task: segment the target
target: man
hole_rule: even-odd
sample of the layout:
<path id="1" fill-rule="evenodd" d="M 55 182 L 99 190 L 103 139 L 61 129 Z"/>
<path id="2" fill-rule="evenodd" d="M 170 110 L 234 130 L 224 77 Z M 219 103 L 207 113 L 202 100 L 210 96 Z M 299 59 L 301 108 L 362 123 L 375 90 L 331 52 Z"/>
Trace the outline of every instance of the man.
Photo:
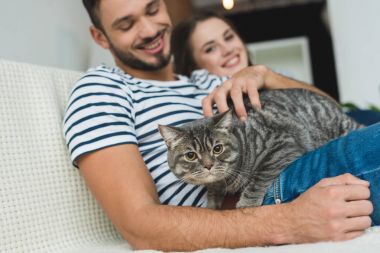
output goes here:
<path id="1" fill-rule="evenodd" d="M 181 184 L 167 169 L 165 146 L 156 129 L 157 123 L 177 125 L 202 116 L 200 99 L 211 93 L 202 102 L 207 115 L 211 115 L 211 105 L 215 102 L 221 111 L 226 110 L 226 97 L 231 94 L 240 116 L 245 117 L 241 100 L 242 92 L 247 93 L 255 106 L 260 106 L 257 93 L 258 88 L 305 87 L 300 83 L 279 76 L 262 66 L 247 69 L 239 73 L 213 91 L 220 80 L 201 71 L 190 79 L 174 75 L 170 61 L 170 35 L 171 23 L 163 0 L 83 0 L 94 25 L 90 29 L 93 38 L 102 47 L 110 50 L 115 60 L 116 68 L 99 67 L 88 72 L 74 87 L 65 116 L 65 135 L 74 163 L 78 165 L 89 187 L 120 233 L 136 249 L 181 250 L 191 250 L 214 247 L 235 247 L 310 242 L 324 240 L 344 240 L 359 236 L 370 224 L 371 203 L 367 200 L 369 196 L 368 183 L 349 174 L 322 180 L 291 203 L 235 210 L 216 211 L 192 206 L 205 206 L 205 188 Z"/>

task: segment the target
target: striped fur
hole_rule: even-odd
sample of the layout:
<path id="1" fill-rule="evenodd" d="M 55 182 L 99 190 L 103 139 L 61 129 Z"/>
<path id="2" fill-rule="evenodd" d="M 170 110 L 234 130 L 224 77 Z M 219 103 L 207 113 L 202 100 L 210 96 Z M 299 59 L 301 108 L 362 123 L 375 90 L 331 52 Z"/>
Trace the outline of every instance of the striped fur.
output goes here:
<path id="1" fill-rule="evenodd" d="M 233 110 L 208 118 L 196 120 L 179 127 L 160 126 L 159 129 L 168 147 L 168 162 L 171 169 L 176 176 L 188 183 L 208 186 L 208 208 L 220 208 L 225 194 L 242 193 L 236 207 L 257 206 L 261 205 L 268 187 L 284 168 L 305 152 L 315 149 L 333 139 L 346 134 L 352 130 L 360 128 L 359 124 L 344 114 L 339 106 L 331 99 L 303 89 L 286 89 L 284 90 L 265 90 L 260 93 L 260 99 L 263 106 L 262 110 L 254 110 L 247 102 L 248 112 L 248 118 L 246 123 L 239 121 Z M 196 159 L 190 161 L 186 155 L 189 151 L 196 153 Z M 216 145 L 223 145 L 223 152 L 215 152 Z"/>

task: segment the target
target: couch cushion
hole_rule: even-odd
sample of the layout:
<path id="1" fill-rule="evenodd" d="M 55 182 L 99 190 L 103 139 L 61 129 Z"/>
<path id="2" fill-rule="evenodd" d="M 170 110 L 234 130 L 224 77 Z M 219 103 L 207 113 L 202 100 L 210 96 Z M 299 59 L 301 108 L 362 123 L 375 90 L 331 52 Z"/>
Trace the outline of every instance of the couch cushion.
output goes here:
<path id="1" fill-rule="evenodd" d="M 61 252 L 77 248 L 84 248 L 99 245 L 124 245 L 123 248 L 129 249 L 128 245 L 118 234 L 87 189 L 78 170 L 71 165 L 62 132 L 62 119 L 67 96 L 71 86 L 82 73 L 77 72 L 50 68 L 0 60 L 0 239 L 0 252 Z"/>

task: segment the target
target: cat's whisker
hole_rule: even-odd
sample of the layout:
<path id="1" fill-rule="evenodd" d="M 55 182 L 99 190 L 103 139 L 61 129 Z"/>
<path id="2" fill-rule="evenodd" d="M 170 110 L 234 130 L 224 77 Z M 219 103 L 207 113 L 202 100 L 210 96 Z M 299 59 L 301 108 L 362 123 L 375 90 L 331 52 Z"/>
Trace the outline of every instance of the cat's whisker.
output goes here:
<path id="1" fill-rule="evenodd" d="M 249 177 L 250 176 L 250 172 L 248 171 L 241 171 L 233 169 L 230 171 L 240 175 Z"/>
<path id="2" fill-rule="evenodd" d="M 187 183 L 186 180 L 188 178 L 185 177 L 183 177 L 179 179 L 178 182 L 181 183 Z"/>
<path id="3" fill-rule="evenodd" d="M 192 173 L 193 176 L 195 177 L 199 177 L 205 174 L 203 171 L 200 171 Z"/>
<path id="4" fill-rule="evenodd" d="M 229 176 L 233 177 L 232 182 L 229 183 L 229 185 L 227 181 L 227 185 L 231 187 L 231 188 L 236 190 L 237 191 L 244 185 L 245 185 L 247 181 L 247 177 L 244 177 L 243 172 L 241 175 L 239 172 L 232 170 L 227 171 L 226 172 Z"/>

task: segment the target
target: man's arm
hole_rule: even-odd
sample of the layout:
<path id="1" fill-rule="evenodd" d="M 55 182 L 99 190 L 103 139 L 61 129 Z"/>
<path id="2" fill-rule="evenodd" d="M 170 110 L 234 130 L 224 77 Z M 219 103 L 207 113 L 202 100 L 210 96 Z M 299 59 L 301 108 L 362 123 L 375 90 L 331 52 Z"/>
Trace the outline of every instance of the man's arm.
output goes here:
<path id="1" fill-rule="evenodd" d="M 244 94 L 248 95 L 251 103 L 257 108 L 261 108 L 258 91 L 260 89 L 275 89 L 298 88 L 308 89 L 318 94 L 326 96 L 336 101 L 324 92 L 312 85 L 293 79 L 291 79 L 274 72 L 269 68 L 263 65 L 255 65 L 246 68 L 233 75 L 230 79 L 226 81 L 220 86 L 209 94 L 202 102 L 203 109 L 205 117 L 212 116 L 212 106 L 216 104 L 219 112 L 223 112 L 228 110 L 227 99 L 229 96 L 233 101 L 237 115 L 241 118 L 246 118 L 247 116 L 243 101 L 242 95 Z"/>
<path id="2" fill-rule="evenodd" d="M 341 240 L 353 238 L 361 234 L 365 228 L 370 226 L 369 216 L 372 207 L 367 199 L 369 195 L 368 183 L 348 175 L 322 181 L 292 203 L 234 210 L 219 211 L 202 208 L 167 206 L 160 204 L 155 186 L 136 145 L 120 145 L 107 148 L 85 155 L 79 159 L 78 164 L 87 184 L 118 230 L 129 243 L 136 249 L 153 249 L 170 251 L 179 250 L 192 250 L 215 247 L 224 247 L 231 248 L 248 246 L 308 242 L 323 240 Z M 346 185 L 352 182 L 356 185 Z"/>

